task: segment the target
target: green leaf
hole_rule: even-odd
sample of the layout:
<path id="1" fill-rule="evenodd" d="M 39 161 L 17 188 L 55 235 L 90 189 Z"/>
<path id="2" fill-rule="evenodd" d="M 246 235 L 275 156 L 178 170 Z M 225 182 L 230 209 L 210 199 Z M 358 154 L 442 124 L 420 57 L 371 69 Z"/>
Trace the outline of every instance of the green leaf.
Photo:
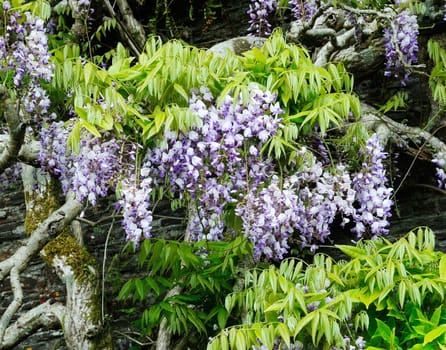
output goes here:
<path id="1" fill-rule="evenodd" d="M 303 330 L 303 328 L 307 326 L 307 324 L 311 322 L 315 316 L 315 312 L 311 312 L 301 319 L 299 320 L 294 330 L 293 335 L 294 337 L 298 334 Z"/>
<path id="2" fill-rule="evenodd" d="M 442 335 L 446 333 L 446 324 L 444 324 L 437 327 L 425 335 L 423 345 L 425 345 L 432 342 L 432 341 L 436 339 Z"/>
<path id="3" fill-rule="evenodd" d="M 136 290 L 140 300 L 144 300 L 147 297 L 148 291 L 145 284 L 144 283 L 141 279 L 135 279 L 135 284 Z"/>
<path id="4" fill-rule="evenodd" d="M 377 325 L 377 331 L 376 329 L 377 335 L 379 335 L 387 344 L 391 344 L 392 340 L 392 331 L 388 325 L 382 321 L 378 319 L 376 319 Z"/>
<path id="5" fill-rule="evenodd" d="M 441 279 L 446 280 L 446 254 L 443 254 L 439 262 L 439 275 Z"/>
<path id="6" fill-rule="evenodd" d="M 131 279 L 125 283 L 121 289 L 118 295 L 118 300 L 123 300 L 129 297 L 130 295 L 133 291 L 135 287 L 135 280 L 133 279 Z"/>
<path id="7" fill-rule="evenodd" d="M 218 325 L 220 329 L 224 329 L 226 325 L 227 320 L 229 315 L 228 311 L 224 308 L 219 308 L 217 316 Z"/>
<path id="8" fill-rule="evenodd" d="M 283 323 L 279 323 L 277 327 L 276 328 L 277 331 L 279 336 L 280 336 L 287 346 L 290 347 L 290 333 L 288 327 Z"/>
<path id="9" fill-rule="evenodd" d="M 180 85 L 175 83 L 173 86 L 175 91 L 177 92 L 184 98 L 185 102 L 189 102 L 189 97 L 187 93 L 184 88 Z"/>
<path id="10" fill-rule="evenodd" d="M 363 249 L 354 246 L 346 245 L 335 245 L 335 247 L 336 247 L 342 251 L 345 254 L 352 258 L 359 258 L 359 259 L 363 258 L 366 253 Z"/>
<path id="11" fill-rule="evenodd" d="M 83 127 L 85 127 L 90 133 L 99 138 L 101 137 L 101 135 L 95 126 L 87 121 L 88 120 L 82 120 L 81 123 Z"/>
<path id="12" fill-rule="evenodd" d="M 68 137 L 67 144 L 68 142 L 68 147 L 73 151 L 71 152 L 78 153 L 80 149 L 79 143 L 80 145 L 80 138 L 81 124 L 78 122 L 74 124 L 73 128 Z"/>

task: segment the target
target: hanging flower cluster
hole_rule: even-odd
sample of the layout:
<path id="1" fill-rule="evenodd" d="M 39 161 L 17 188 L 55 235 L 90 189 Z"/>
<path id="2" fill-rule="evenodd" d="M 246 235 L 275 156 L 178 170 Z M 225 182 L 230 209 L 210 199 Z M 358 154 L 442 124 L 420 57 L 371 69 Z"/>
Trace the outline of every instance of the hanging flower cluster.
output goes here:
<path id="1" fill-rule="evenodd" d="M 4 1 L 2 5 L 5 26 L 4 31 L 4 35 L 0 37 L 0 69 L 2 77 L 8 84 L 8 79 L 11 79 L 12 87 L 17 89 L 27 112 L 34 116 L 35 122 L 46 115 L 50 106 L 50 101 L 45 91 L 41 85 L 42 81 L 49 82 L 53 76 L 53 66 L 50 61 L 50 55 L 48 51 L 47 37 L 45 31 L 44 22 L 39 18 L 27 12 L 24 16 L 18 12 L 12 10 L 9 1 Z"/>
<path id="2" fill-rule="evenodd" d="M 198 209 L 191 221 L 196 224 L 190 226 L 193 238 L 214 240 L 222 237 L 224 226 L 223 221 L 223 211 L 226 205 L 237 202 L 242 194 L 246 193 L 249 188 L 256 188 L 268 179 L 272 168 L 271 162 L 260 157 L 261 147 L 271 136 L 275 135 L 280 124 L 279 116 L 282 112 L 275 100 L 276 96 L 253 85 L 250 89 L 250 102 L 245 106 L 239 96 L 236 100 L 228 95 L 218 107 L 214 104 L 211 94 L 205 89 L 201 89 L 201 95 L 194 93 L 190 103 L 190 108 L 199 118 L 201 124 L 186 133 L 168 131 L 161 142 L 147 154 L 145 167 L 152 169 L 151 176 L 158 185 L 166 178 L 171 192 L 190 198 L 198 202 Z"/>
<path id="3" fill-rule="evenodd" d="M 418 25 L 416 16 L 411 14 L 410 10 L 406 9 L 397 15 L 389 27 L 384 29 L 385 54 L 386 62 L 386 68 L 385 75 L 400 78 L 403 84 L 406 83 L 409 75 L 407 68 L 417 62 L 418 42 Z"/>
<path id="4" fill-rule="evenodd" d="M 302 1 L 300 0 L 290 0 L 288 4 L 290 8 L 294 18 L 297 20 L 307 21 L 311 19 L 317 11 L 318 7 L 318 6 L 315 0 Z"/>
<path id="5" fill-rule="evenodd" d="M 375 133 L 367 142 L 365 153 L 366 161 L 362 165 L 361 171 L 356 174 L 353 179 L 353 189 L 355 190 L 358 203 L 358 207 L 356 210 L 355 220 L 356 224 L 354 230 L 359 238 L 365 233 L 368 226 L 372 235 L 379 235 L 388 233 L 387 227 L 388 223 L 387 219 L 391 214 L 391 207 L 393 203 L 391 199 L 392 189 L 385 186 L 388 181 L 383 163 L 386 156 L 379 142 L 378 138 Z"/>
<path id="6" fill-rule="evenodd" d="M 331 232 L 331 226 L 338 217 L 342 226 L 353 222 L 353 230 L 360 238 L 366 233 L 374 235 L 382 235 L 387 233 L 388 219 L 391 215 L 391 199 L 392 189 L 387 186 L 387 180 L 382 162 L 386 155 L 379 143 L 375 134 L 368 140 L 364 153 L 365 160 L 360 171 L 355 174 L 350 174 L 345 166 L 341 164 L 335 167 L 325 167 L 318 161 L 308 156 L 301 167 L 293 175 L 283 178 L 280 188 L 274 178 L 268 186 L 256 192 L 255 190 L 238 203 L 236 213 L 242 218 L 244 233 L 254 244 L 254 254 L 257 259 L 262 255 L 279 261 L 288 250 L 288 236 L 295 232 L 299 235 L 302 246 L 308 246 L 314 251 L 317 247 L 318 242 L 325 242 Z M 310 153 L 304 147 L 298 154 L 302 157 Z"/>
<path id="7" fill-rule="evenodd" d="M 134 180 L 124 179 L 121 184 L 120 195 L 120 199 L 117 207 L 122 208 L 123 214 L 122 224 L 126 234 L 126 239 L 134 242 L 135 246 L 138 246 L 142 238 L 146 239 L 151 237 L 152 213 L 150 208 L 151 204 L 150 196 L 151 194 L 151 184 L 152 180 L 148 176 L 149 170 L 144 167 L 141 171 L 140 179 Z"/>
<path id="8" fill-rule="evenodd" d="M 77 199 L 81 202 L 86 199 L 93 205 L 95 205 L 99 197 L 105 197 L 110 187 L 113 188 L 117 180 L 117 175 L 123 172 L 123 165 L 119 156 L 123 144 L 122 140 L 111 139 L 104 141 L 86 132 L 80 141 L 79 152 L 67 152 L 67 142 L 70 131 L 70 127 L 64 127 L 64 122 L 54 122 L 46 128 L 42 128 L 40 136 L 41 150 L 39 157 L 42 167 L 60 178 L 63 192 L 71 191 L 75 193 Z"/>
<path id="9" fill-rule="evenodd" d="M 446 175 L 445 171 L 446 167 L 446 153 L 444 152 L 437 152 L 433 157 L 432 161 L 436 166 L 436 174 L 438 186 L 441 189 L 446 189 Z"/>
<path id="10" fill-rule="evenodd" d="M 251 4 L 247 13 L 249 16 L 249 25 L 248 32 L 257 36 L 267 36 L 271 35 L 271 25 L 268 20 L 269 15 L 275 11 L 278 4 L 278 0 L 251 0 Z"/>
<path id="11" fill-rule="evenodd" d="M 358 236 L 386 234 L 392 202 L 390 198 L 393 189 L 388 188 L 383 161 L 386 156 L 375 134 L 368 140 L 362 152 L 363 163 L 361 169 L 355 173 L 350 173 L 346 165 L 340 164 L 336 166 L 320 162 L 307 148 L 297 151 L 296 163 L 288 165 L 285 176 L 279 176 L 273 162 L 261 152 L 263 145 L 283 127 L 280 116 L 283 112 L 276 101 L 276 96 L 254 84 L 249 87 L 249 99 L 245 104 L 240 97 L 226 96 L 220 104 L 216 104 L 210 92 L 206 88 L 193 92 L 189 107 L 198 118 L 199 124 L 187 131 L 168 131 L 147 153 L 137 176 L 122 176 L 136 170 L 128 164 L 123 164 L 122 150 L 134 161 L 135 150 L 127 150 L 122 140 L 101 140 L 90 134 L 82 134 L 79 153 L 67 153 L 66 146 L 70 128 L 65 128 L 61 122 L 50 124 L 41 134 L 42 151 L 40 156 L 42 167 L 59 176 L 64 191 L 74 191 L 80 201 L 87 200 L 93 205 L 121 180 L 118 207 L 124 213 L 123 225 L 128 239 L 138 244 L 142 238 L 150 238 L 152 221 L 151 202 L 152 187 L 167 186 L 172 195 L 193 202 L 188 227 L 192 240 L 219 240 L 232 231 L 226 227 L 225 215 L 230 211 L 240 217 L 243 234 L 253 243 L 255 259 L 264 256 L 279 261 L 288 253 L 290 236 L 298 237 L 302 245 L 315 250 L 319 242 L 324 242 L 330 234 L 332 225 L 337 219 L 341 225 L 349 225 Z M 325 147 L 319 147 L 322 161 L 327 151 Z"/>

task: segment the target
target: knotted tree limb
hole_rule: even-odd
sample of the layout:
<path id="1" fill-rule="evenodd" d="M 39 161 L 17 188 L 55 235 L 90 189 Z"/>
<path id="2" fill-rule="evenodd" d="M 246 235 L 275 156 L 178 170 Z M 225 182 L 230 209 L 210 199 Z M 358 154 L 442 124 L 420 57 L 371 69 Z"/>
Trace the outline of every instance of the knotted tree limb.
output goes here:
<path id="1" fill-rule="evenodd" d="M 371 106 L 361 102 L 361 122 L 365 124 L 367 128 L 375 131 L 380 139 L 383 145 L 392 142 L 401 146 L 408 148 L 407 141 L 409 139 L 416 143 L 425 145 L 432 153 L 446 152 L 446 144 L 441 140 L 433 135 L 433 134 L 418 127 L 410 126 L 395 121 Z"/>
<path id="2" fill-rule="evenodd" d="M 368 12 L 352 11 L 348 8 L 338 8 L 328 7 L 323 11 L 318 11 L 308 23 L 297 21 L 292 22 L 287 37 L 291 42 L 308 45 L 313 51 L 313 60 L 317 66 L 324 66 L 330 62 L 342 62 L 348 71 L 358 77 L 366 75 L 372 72 L 384 62 L 384 43 L 382 39 L 382 32 L 377 20 L 391 22 L 390 13 L 379 13 L 373 10 L 373 17 Z"/>
<path id="3" fill-rule="evenodd" d="M 48 242 L 62 232 L 81 211 L 82 205 L 76 200 L 72 194 L 69 194 L 64 204 L 48 216 L 32 233 L 23 246 L 16 250 L 14 254 L 0 263 L 0 281 L 3 281 L 9 274 L 13 299 L 1 317 L 0 322 L 0 349 L 8 349 L 7 344 L 15 344 L 29 334 L 29 329 L 32 329 L 36 323 L 38 324 L 46 318 L 40 315 L 41 308 L 33 311 L 31 310 L 26 314 L 11 325 L 9 324 L 22 304 L 23 297 L 23 293 L 20 281 L 20 274 L 28 265 L 31 259 L 35 257 Z M 32 323 L 30 325 L 26 324 L 27 319 Z M 55 322 L 49 315 L 52 324 Z M 39 319 L 37 322 L 36 317 Z"/>
<path id="4" fill-rule="evenodd" d="M 10 303 L 0 319 L 0 343 L 2 343 L 3 339 L 6 329 L 10 322 L 10 321 L 17 311 L 22 304 L 23 296 L 23 292 L 20 281 L 18 269 L 15 267 L 13 267 L 10 272 L 10 281 L 11 287 L 13 294 L 13 299 L 11 303 Z"/>

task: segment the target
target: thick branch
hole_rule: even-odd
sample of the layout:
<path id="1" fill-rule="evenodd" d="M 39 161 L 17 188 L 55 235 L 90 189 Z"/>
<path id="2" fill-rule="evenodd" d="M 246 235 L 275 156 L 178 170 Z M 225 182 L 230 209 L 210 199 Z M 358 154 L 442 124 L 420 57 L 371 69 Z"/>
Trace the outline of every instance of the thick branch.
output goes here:
<path id="1" fill-rule="evenodd" d="M 120 31 L 130 48 L 136 56 L 139 56 L 145 44 L 146 40 L 146 35 L 143 26 L 134 18 L 133 13 L 131 9 L 126 0 L 119 0 L 116 2 L 122 15 L 123 19 L 122 21 L 118 18 L 114 9 L 112 5 L 109 0 L 104 0 L 104 3 L 111 17 L 115 19 L 120 27 L 121 31 Z"/>
<path id="2" fill-rule="evenodd" d="M 69 349 L 74 350 L 78 350 L 111 349 L 111 340 L 108 333 L 104 332 L 101 317 L 99 276 L 96 261 L 72 236 L 66 233 L 63 233 L 53 240 L 42 250 L 41 254 L 45 261 L 53 267 L 59 277 L 66 286 L 66 317 L 64 317 L 62 324 L 65 336 L 65 340 Z"/>
<path id="3" fill-rule="evenodd" d="M 19 273 L 24 270 L 31 259 L 54 237 L 58 234 L 73 221 L 80 212 L 81 212 L 82 206 L 75 198 L 73 194 L 68 194 L 65 204 L 55 211 L 45 220 L 38 226 L 27 241 L 25 245 L 21 247 L 10 257 L 0 263 L 0 281 L 2 281 L 10 272 L 14 266 Z"/>
<path id="4" fill-rule="evenodd" d="M 337 36 L 335 36 L 321 48 L 317 55 L 316 59 L 314 63 L 317 66 L 325 66 L 330 60 L 331 55 L 339 48 L 345 48 L 346 46 L 351 44 L 354 39 L 355 28 L 351 28 L 351 29 Z"/>
<path id="5" fill-rule="evenodd" d="M 369 105 L 362 103 L 361 106 L 361 121 L 370 129 L 375 130 L 383 144 L 387 144 L 390 140 L 394 140 L 396 143 L 404 145 L 406 142 L 405 138 L 410 138 L 413 140 L 422 140 L 422 142 L 430 148 L 433 153 L 442 152 L 446 152 L 446 144 L 432 134 L 418 127 L 408 126 L 397 122 L 393 120 Z"/>
<path id="6" fill-rule="evenodd" d="M 10 326 L 6 330 L 3 340 L 0 344 L 0 350 L 7 349 L 11 349 L 21 341 L 26 338 L 40 328 L 44 327 L 49 328 L 53 328 L 61 324 L 61 320 L 65 317 L 65 308 L 61 303 L 52 304 L 51 300 L 48 301 L 35 307 L 23 314 Z"/>
<path id="7" fill-rule="evenodd" d="M 37 165 L 38 161 L 38 157 L 40 152 L 40 141 L 30 140 L 23 143 L 17 156 L 17 160 L 23 163 L 33 165 Z M 10 140 L 10 136 L 2 134 L 0 137 L 0 153 L 2 153 L 8 148 L 8 144 Z"/>
<path id="8" fill-rule="evenodd" d="M 11 319 L 17 311 L 22 304 L 23 296 L 23 291 L 21 285 L 19 273 L 18 269 L 15 267 L 13 267 L 10 272 L 10 279 L 11 287 L 13 294 L 13 300 L 8 306 L 6 310 L 3 314 L 0 320 L 0 343 L 2 343 L 5 332 L 8 325 Z"/>
<path id="9" fill-rule="evenodd" d="M 126 0 L 116 0 L 116 3 L 118 6 L 127 30 L 132 36 L 137 46 L 141 49 L 143 48 L 146 42 L 146 36 L 145 31 L 143 27 L 140 22 L 136 20 L 134 16 L 131 8 Z"/>
<path id="10" fill-rule="evenodd" d="M 24 123 L 21 122 L 19 113 L 18 112 L 18 105 L 10 100 L 7 96 L 7 92 L 3 91 L 0 91 L 0 100 L 4 107 L 4 116 L 6 120 L 8 126 L 9 132 L 9 138 L 8 142 L 6 146 L 3 150 L 0 156 L 0 174 L 7 168 L 16 160 L 24 140 L 26 127 Z"/>

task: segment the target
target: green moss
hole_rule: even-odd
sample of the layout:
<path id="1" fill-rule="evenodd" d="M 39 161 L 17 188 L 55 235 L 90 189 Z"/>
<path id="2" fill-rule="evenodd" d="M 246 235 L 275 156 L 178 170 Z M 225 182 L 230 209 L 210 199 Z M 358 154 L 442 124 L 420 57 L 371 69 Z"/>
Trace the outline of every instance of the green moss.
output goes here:
<path id="1" fill-rule="evenodd" d="M 96 280 L 97 278 L 96 274 L 97 266 L 96 260 L 90 255 L 86 249 L 78 244 L 74 237 L 67 233 L 62 233 L 47 244 L 44 248 L 44 259 L 50 266 L 55 257 L 66 257 L 66 264 L 70 266 L 73 270 L 75 279 L 80 282 L 84 282 L 87 280 Z"/>
<path id="2" fill-rule="evenodd" d="M 55 180 L 50 180 L 46 188 L 46 192 L 40 193 L 39 191 L 25 192 L 25 198 L 28 208 L 26 212 L 24 225 L 26 234 L 31 235 L 33 231 L 37 228 L 39 224 L 45 220 L 50 214 L 60 207 L 61 204 L 59 200 L 60 189 Z"/>
<path id="3" fill-rule="evenodd" d="M 71 267 L 76 281 L 79 285 L 91 283 L 95 289 L 95 293 L 89 301 L 90 310 L 88 317 L 93 324 L 100 324 L 101 314 L 101 299 L 100 290 L 98 287 L 99 279 L 97 274 L 98 268 L 96 260 L 89 253 L 86 249 L 78 244 L 74 237 L 67 233 L 62 233 L 47 244 L 43 249 L 43 258 L 47 264 L 51 265 L 55 257 L 65 257 L 67 265 Z M 92 337 L 93 346 L 89 350 L 111 349 L 111 340 L 109 330 L 100 332 Z"/>

